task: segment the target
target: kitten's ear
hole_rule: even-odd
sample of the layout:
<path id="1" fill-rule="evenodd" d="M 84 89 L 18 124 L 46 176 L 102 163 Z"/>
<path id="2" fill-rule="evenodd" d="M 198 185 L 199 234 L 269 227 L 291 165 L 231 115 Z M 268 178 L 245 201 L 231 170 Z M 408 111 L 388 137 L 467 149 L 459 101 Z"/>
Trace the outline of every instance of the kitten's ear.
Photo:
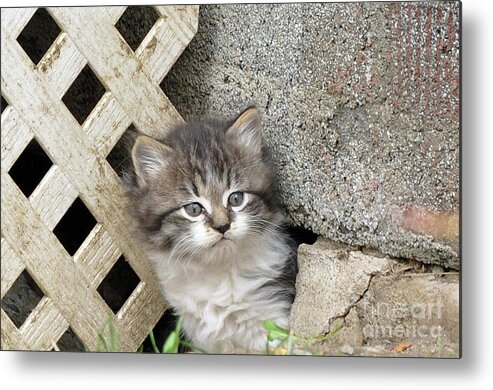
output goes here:
<path id="1" fill-rule="evenodd" d="M 134 168 L 140 185 L 146 185 L 154 177 L 161 173 L 168 163 L 168 157 L 171 152 L 171 148 L 147 136 L 141 135 L 136 140 L 132 150 L 132 159 Z"/>
<path id="2" fill-rule="evenodd" d="M 254 149 L 260 151 L 262 144 L 262 139 L 261 118 L 258 110 L 254 107 L 250 107 L 240 114 L 231 126 L 227 129 L 227 133 L 239 138 L 245 145 Z"/>

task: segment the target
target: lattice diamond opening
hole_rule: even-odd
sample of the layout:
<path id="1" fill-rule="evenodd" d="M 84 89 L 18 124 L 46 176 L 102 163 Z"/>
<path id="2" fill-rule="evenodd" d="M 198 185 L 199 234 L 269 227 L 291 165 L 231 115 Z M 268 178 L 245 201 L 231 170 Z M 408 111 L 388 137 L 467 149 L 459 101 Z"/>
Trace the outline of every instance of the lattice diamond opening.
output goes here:
<path id="1" fill-rule="evenodd" d="M 133 144 L 137 135 L 137 131 L 134 125 L 132 123 L 120 138 L 108 155 L 106 159 L 117 175 L 121 177 L 123 173 L 128 169 L 131 162 L 129 155 Z"/>
<path id="2" fill-rule="evenodd" d="M 81 341 L 76 335 L 73 330 L 69 327 L 67 330 L 57 342 L 56 346 L 59 351 L 66 352 L 77 352 L 85 350 L 83 343 Z"/>
<path id="3" fill-rule="evenodd" d="M 148 33 L 159 18 L 158 12 L 151 6 L 129 6 L 122 15 L 115 25 L 117 29 L 134 52 L 137 49 Z"/>
<path id="4" fill-rule="evenodd" d="M 3 113 L 5 109 L 8 105 L 7 101 L 5 100 L 3 96 L 1 96 L 1 113 Z"/>
<path id="5" fill-rule="evenodd" d="M 179 82 L 173 77 L 165 77 L 161 82 L 159 86 L 162 91 L 167 95 L 167 91 L 172 91 L 179 87 Z M 188 107 L 189 103 L 187 102 L 187 98 L 180 94 L 174 94 L 170 99 L 173 105 L 179 107 Z M 185 120 L 189 120 L 189 116 L 188 119 L 185 115 Z"/>
<path id="6" fill-rule="evenodd" d="M 82 200 L 78 196 L 62 218 L 58 223 L 54 229 L 53 232 L 66 250 L 69 255 L 73 256 L 89 234 L 96 224 L 97 222 Z"/>
<path id="7" fill-rule="evenodd" d="M 124 304 L 128 298 L 139 284 L 140 280 L 133 269 L 128 263 L 123 256 L 121 256 L 101 283 L 97 290 L 101 296 L 113 312 L 116 314 Z"/>
<path id="8" fill-rule="evenodd" d="M 83 124 L 96 105 L 105 93 L 105 88 L 94 73 L 89 66 L 86 65 L 80 73 L 62 98 L 62 100 L 65 105 L 80 124 Z"/>
<path id="9" fill-rule="evenodd" d="M 12 178 L 26 197 L 29 197 L 41 181 L 53 164 L 37 141 L 37 140 L 33 138 L 23 151 L 9 171 L 9 173 Z"/>
<path id="10" fill-rule="evenodd" d="M 42 291 L 35 282 L 27 270 L 24 270 L 17 279 L 6 294 L 2 299 L 1 306 L 2 309 L 19 329 L 22 326 L 31 313 L 40 302 L 44 295 Z"/>
<path id="11" fill-rule="evenodd" d="M 142 133 L 158 138 L 170 126 L 183 123 L 182 118 L 158 86 L 197 31 L 199 6 L 153 6 L 161 20 L 145 27 L 146 37 L 135 39 L 140 43 L 133 53 L 122 41 L 122 36 L 114 26 L 128 7 L 48 7 L 45 11 L 34 8 L 2 8 L 1 38 L 2 80 L 1 201 L 2 295 L 8 297 L 16 281 L 26 268 L 44 293 L 42 300 L 34 299 L 34 312 L 19 329 L 6 312 L 5 299 L 1 312 L 1 348 L 9 350 L 53 350 L 66 348 L 65 340 L 79 341 L 90 351 L 96 351 L 100 343 L 98 335 L 111 320 L 119 337 L 121 351 L 137 351 L 167 308 L 143 249 L 128 229 L 131 221 L 126 212 L 125 191 L 112 166 L 120 137 L 131 124 Z M 49 155 L 51 169 L 34 166 L 42 178 L 28 200 L 9 173 L 33 138 Z M 105 279 L 112 280 L 114 262 L 123 252 L 131 270 L 119 277 L 129 279 L 121 301 L 110 304 L 117 314 L 108 306 L 97 292 Z M 26 25 L 37 24 L 34 31 L 42 31 L 44 27 L 38 17 L 45 13 L 56 25 L 54 32 L 42 37 L 48 40 L 30 60 L 26 54 Z M 80 236 L 69 238 L 74 231 Z"/>
<path id="12" fill-rule="evenodd" d="M 59 27 L 45 8 L 39 8 L 34 14 L 26 26 L 17 38 L 17 40 L 26 53 L 36 66 L 51 46 L 61 31 Z"/>

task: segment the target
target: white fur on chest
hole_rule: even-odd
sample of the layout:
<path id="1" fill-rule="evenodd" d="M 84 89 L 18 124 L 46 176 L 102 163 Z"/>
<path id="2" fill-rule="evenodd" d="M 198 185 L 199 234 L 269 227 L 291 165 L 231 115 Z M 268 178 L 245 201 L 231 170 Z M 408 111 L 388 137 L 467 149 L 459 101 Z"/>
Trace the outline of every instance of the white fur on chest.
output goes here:
<path id="1" fill-rule="evenodd" d="M 183 325 L 186 335 L 197 345 L 211 352 L 222 352 L 226 353 L 256 351 L 261 351 L 265 348 L 267 340 L 262 324 L 264 320 L 271 320 L 286 328 L 288 324 L 289 303 L 264 289 L 260 290 L 261 286 L 279 276 L 282 266 L 290 252 L 284 241 L 275 237 L 259 244 L 255 248 L 241 249 L 213 262 L 201 262 L 196 259 L 182 259 L 178 260 L 171 258 L 169 253 L 151 253 L 150 257 L 153 263 L 165 297 L 174 308 L 177 314 L 183 316 Z"/>

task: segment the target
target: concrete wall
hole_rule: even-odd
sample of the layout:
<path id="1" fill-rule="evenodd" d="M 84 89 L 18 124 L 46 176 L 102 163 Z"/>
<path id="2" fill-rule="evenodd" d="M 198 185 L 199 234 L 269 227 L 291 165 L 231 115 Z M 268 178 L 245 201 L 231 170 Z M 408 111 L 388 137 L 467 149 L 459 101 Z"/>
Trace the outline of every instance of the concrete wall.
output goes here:
<path id="1" fill-rule="evenodd" d="M 208 115 L 233 116 L 250 103 L 256 104 L 263 113 L 266 138 L 272 147 L 278 170 L 282 196 L 292 222 L 333 240 L 356 246 L 370 247 L 395 257 L 408 258 L 456 269 L 459 265 L 458 231 L 459 181 L 459 2 L 422 2 L 418 3 L 392 3 L 205 5 L 200 8 L 199 32 L 163 82 L 162 88 L 186 119 Z"/>

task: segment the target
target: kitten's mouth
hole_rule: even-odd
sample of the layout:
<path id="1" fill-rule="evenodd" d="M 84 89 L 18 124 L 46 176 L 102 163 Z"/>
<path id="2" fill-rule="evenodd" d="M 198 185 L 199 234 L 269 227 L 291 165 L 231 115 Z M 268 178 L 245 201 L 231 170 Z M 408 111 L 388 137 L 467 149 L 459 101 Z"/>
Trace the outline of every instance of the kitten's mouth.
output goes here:
<path id="1" fill-rule="evenodd" d="M 232 240 L 223 236 L 224 237 L 219 238 L 212 246 L 212 248 L 217 247 L 219 247 L 225 245 L 229 242 L 233 242 Z"/>

